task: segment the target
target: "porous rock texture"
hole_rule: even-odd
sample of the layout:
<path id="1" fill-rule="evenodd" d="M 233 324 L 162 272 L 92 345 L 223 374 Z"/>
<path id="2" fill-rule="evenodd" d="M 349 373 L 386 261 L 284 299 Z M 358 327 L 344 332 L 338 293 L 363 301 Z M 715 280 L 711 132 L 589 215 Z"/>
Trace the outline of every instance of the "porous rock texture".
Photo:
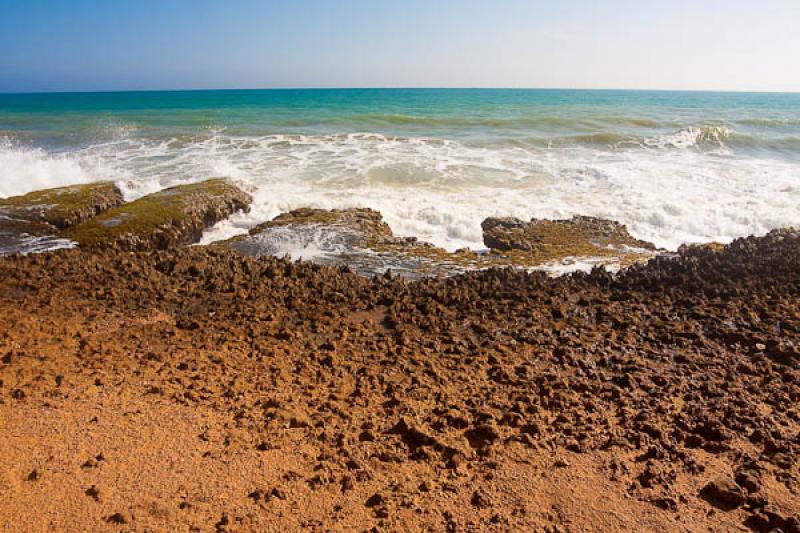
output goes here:
<path id="1" fill-rule="evenodd" d="M 570 256 L 589 256 L 600 257 L 614 255 L 634 259 L 639 256 L 644 259 L 650 259 L 655 248 L 653 244 L 633 237 L 628 232 L 626 226 L 615 221 L 590 216 L 575 216 L 570 219 L 560 220 L 534 219 L 528 222 L 512 217 L 488 218 L 481 223 L 484 242 L 489 248 L 503 252 L 522 251 L 534 257 L 540 257 L 544 260 Z"/>
<path id="2" fill-rule="evenodd" d="M 601 270 L 557 278 L 510 269 L 494 269 L 413 283 L 390 277 L 360 278 L 345 268 L 249 257 L 219 247 L 143 253 L 82 250 L 0 258 L 0 527 L 10 531 L 182 530 L 199 531 L 772 531 L 797 532 L 800 502 L 800 233 L 788 230 L 736 241 L 722 250 L 687 248 L 676 258 L 661 257 L 613 276 Z"/>
<path id="3" fill-rule="evenodd" d="M 226 179 L 213 179 L 197 183 L 171 187 L 110 210 L 95 218 L 66 230 L 62 235 L 76 242 L 83 248 L 117 248 L 130 251 L 140 251 L 169 248 L 199 242 L 204 230 L 239 210 L 248 210 L 253 198 Z"/>

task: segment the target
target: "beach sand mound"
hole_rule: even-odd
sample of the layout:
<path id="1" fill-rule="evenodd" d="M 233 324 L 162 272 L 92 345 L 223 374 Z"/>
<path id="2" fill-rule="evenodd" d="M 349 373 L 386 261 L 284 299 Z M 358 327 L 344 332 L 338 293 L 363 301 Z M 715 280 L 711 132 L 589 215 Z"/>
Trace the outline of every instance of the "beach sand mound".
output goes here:
<path id="1" fill-rule="evenodd" d="M 599 270 L 555 278 L 514 269 L 493 269 L 413 282 L 387 277 L 361 277 L 342 269 L 266 257 L 255 259 L 216 246 L 143 253 L 83 250 L 0 258 L 0 461 L 0 529 L 14 530 L 366 531 L 656 531 L 799 530 L 800 495 L 800 233 L 788 230 L 737 241 L 721 250 L 696 247 L 612 274 Z"/>

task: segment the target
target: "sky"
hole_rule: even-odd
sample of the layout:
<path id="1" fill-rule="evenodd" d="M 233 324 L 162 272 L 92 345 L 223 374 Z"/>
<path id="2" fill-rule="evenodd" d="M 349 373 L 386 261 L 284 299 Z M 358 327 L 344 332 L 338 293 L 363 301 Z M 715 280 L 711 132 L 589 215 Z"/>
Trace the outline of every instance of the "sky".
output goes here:
<path id="1" fill-rule="evenodd" d="M 788 91 L 800 91 L 800 0 L 155 0 L 0 0 L 0 92 L 77 91 L 217 88 L 352 87 L 512 87 Z"/>

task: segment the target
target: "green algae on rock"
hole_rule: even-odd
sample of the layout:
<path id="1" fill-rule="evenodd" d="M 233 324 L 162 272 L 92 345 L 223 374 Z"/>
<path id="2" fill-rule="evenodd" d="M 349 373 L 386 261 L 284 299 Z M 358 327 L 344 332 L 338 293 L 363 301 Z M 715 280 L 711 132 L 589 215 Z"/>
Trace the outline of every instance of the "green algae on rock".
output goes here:
<path id="1" fill-rule="evenodd" d="M 117 186 L 111 182 L 99 182 L 37 191 L 21 196 L 0 200 L 0 213 L 7 214 L 11 217 L 26 220 L 45 223 L 61 230 L 86 221 L 109 209 L 122 205 L 124 201 L 122 194 Z"/>
<path id="2" fill-rule="evenodd" d="M 225 179 L 213 179 L 199 183 L 172 187 L 110 210 L 96 218 L 68 229 L 63 235 L 75 241 L 83 248 L 116 247 L 127 250 L 140 250 L 165 249 L 175 246 L 195 243 L 200 239 L 204 230 L 240 210 L 248 210 L 253 198 Z"/>
<path id="3" fill-rule="evenodd" d="M 363 275 L 383 274 L 388 270 L 407 278 L 416 279 L 427 277 L 455 275 L 466 271 L 497 267 L 511 267 L 561 272 L 598 265 L 625 266 L 648 259 L 657 254 L 653 245 L 631 237 L 624 226 L 613 221 L 588 217 L 576 217 L 569 221 L 534 221 L 527 223 L 514 219 L 487 219 L 484 224 L 486 243 L 493 249 L 481 252 L 464 249 L 451 252 L 414 238 L 397 238 L 376 210 L 364 209 L 324 210 L 304 208 L 283 214 L 252 229 L 248 235 L 240 236 L 220 244 L 254 257 L 288 255 L 294 259 L 306 259 L 320 264 L 344 265 Z"/>
<path id="4" fill-rule="evenodd" d="M 70 241 L 59 237 L 59 231 L 88 220 L 109 209 L 124 204 L 123 196 L 116 185 L 110 182 L 95 183 L 69 186 L 32 192 L 22 196 L 0 199 L 0 255 L 15 252 L 36 252 L 70 245 Z"/>
<path id="5" fill-rule="evenodd" d="M 575 216 L 570 219 L 560 220 L 532 219 L 529 223 L 516 218 L 487 218 L 482 224 L 484 243 L 491 248 L 494 255 L 507 257 L 513 261 L 521 260 L 528 264 L 542 264 L 569 257 L 576 258 L 612 258 L 621 265 L 627 265 L 654 257 L 657 251 L 653 244 L 633 237 L 628 232 L 626 226 L 614 221 L 600 218 L 584 216 Z"/>
<path id="6" fill-rule="evenodd" d="M 248 235 L 240 236 L 217 244 L 217 246 L 229 247 L 243 254 L 256 257 L 288 255 L 295 259 L 305 259 L 321 264 L 346 266 L 363 275 L 383 274 L 388 270 L 413 278 L 433 275 L 429 268 L 423 249 L 434 248 L 413 238 L 399 238 L 394 236 L 389 226 L 384 222 L 380 213 L 372 209 L 360 208 L 333 210 L 302 208 L 281 215 L 252 229 Z"/>

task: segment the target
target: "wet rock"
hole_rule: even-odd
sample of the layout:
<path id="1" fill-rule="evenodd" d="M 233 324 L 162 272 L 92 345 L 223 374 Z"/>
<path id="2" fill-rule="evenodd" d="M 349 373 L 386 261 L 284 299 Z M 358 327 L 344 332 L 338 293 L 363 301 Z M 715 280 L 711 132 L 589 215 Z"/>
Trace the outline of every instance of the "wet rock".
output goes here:
<path id="1" fill-rule="evenodd" d="M 302 259 L 325 265 L 341 265 L 367 276 L 382 275 L 390 271 L 405 277 L 414 278 L 439 274 L 454 274 L 465 270 L 458 267 L 460 257 L 412 238 L 396 238 L 378 211 L 358 208 L 335 210 L 301 208 L 278 216 L 274 219 L 252 229 L 247 236 L 240 236 L 216 245 L 232 248 L 246 255 L 256 257 L 272 256 L 281 257 L 288 255 L 293 259 Z"/>
<path id="2" fill-rule="evenodd" d="M 600 264 L 615 263 L 628 264 L 652 257 L 655 253 L 653 246 L 630 236 L 624 226 L 615 222 L 587 217 L 577 217 L 567 221 L 533 221 L 529 223 L 510 218 L 488 219 L 483 223 L 487 245 L 493 248 L 492 253 L 478 253 L 464 248 L 452 253 L 413 238 L 395 237 L 378 212 L 370 209 L 327 210 L 304 208 L 285 213 L 254 228 L 245 236 L 236 237 L 216 246 L 233 248 L 243 254 L 256 257 L 289 255 L 293 260 L 302 259 L 325 265 L 343 265 L 365 276 L 382 275 L 390 272 L 411 279 L 438 276 L 452 276 L 466 271 L 493 267 L 552 268 L 545 263 L 585 257 Z M 598 262 L 598 257 L 606 259 Z"/>
<path id="3" fill-rule="evenodd" d="M 253 198 L 226 180 L 216 179 L 194 184 L 177 186 L 144 197 L 138 200 L 110 210 L 91 220 L 70 228 L 64 232 L 64 236 L 77 242 L 84 248 L 118 248 L 126 250 L 142 250 L 165 249 L 197 242 L 205 229 L 238 211 L 248 209 Z"/>
<path id="4" fill-rule="evenodd" d="M 651 258 L 654 254 L 655 248 L 652 244 L 632 237 L 625 226 L 615 221 L 585 216 L 575 216 L 571 219 L 563 220 L 532 219 L 529 223 L 516 218 L 488 218 L 482 222 L 484 244 L 496 252 L 525 252 L 516 260 L 530 264 L 544 263 L 569 257 L 614 258 L 621 263 L 629 263 Z"/>
<path id="5" fill-rule="evenodd" d="M 122 194 L 116 185 L 110 182 L 100 182 L 36 191 L 23 196 L 0 199 L 0 214 L 10 218 L 45 224 L 58 229 L 64 229 L 86 221 L 109 209 L 122 205 L 124 201 Z"/>
<path id="6" fill-rule="evenodd" d="M 33 192 L 23 196 L 0 199 L 0 255 L 16 252 L 38 252 L 58 248 L 69 247 L 71 241 L 58 235 L 60 231 L 88 220 L 109 209 L 122 205 L 124 201 L 121 193 L 114 183 L 102 182 L 83 185 L 76 185 Z"/>
<path id="7" fill-rule="evenodd" d="M 503 251 L 507 251 L 515 249 L 529 251 L 537 244 L 539 240 L 536 236 L 527 234 L 528 224 L 520 219 L 512 217 L 493 217 L 485 219 L 481 224 L 483 232 L 484 244 L 490 248 Z"/>

